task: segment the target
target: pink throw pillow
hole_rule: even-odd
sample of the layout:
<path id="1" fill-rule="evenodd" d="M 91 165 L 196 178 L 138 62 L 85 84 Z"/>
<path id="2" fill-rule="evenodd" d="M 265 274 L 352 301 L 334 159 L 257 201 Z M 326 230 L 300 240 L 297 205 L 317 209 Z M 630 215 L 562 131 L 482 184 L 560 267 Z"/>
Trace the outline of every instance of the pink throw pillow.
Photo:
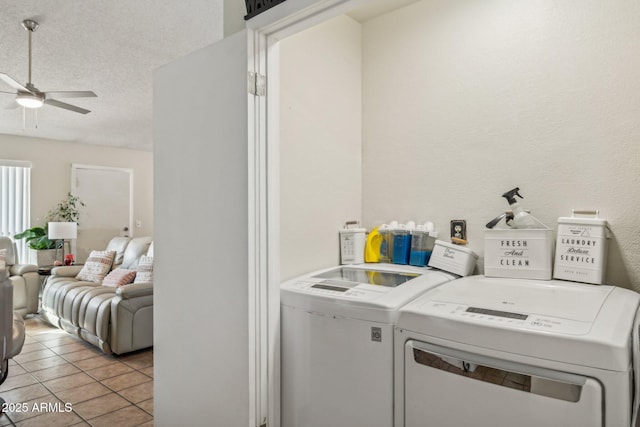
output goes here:
<path id="1" fill-rule="evenodd" d="M 102 284 L 105 286 L 115 287 L 119 287 L 128 284 L 133 283 L 136 275 L 136 271 L 123 268 L 117 268 L 111 271 L 104 279 Z"/>

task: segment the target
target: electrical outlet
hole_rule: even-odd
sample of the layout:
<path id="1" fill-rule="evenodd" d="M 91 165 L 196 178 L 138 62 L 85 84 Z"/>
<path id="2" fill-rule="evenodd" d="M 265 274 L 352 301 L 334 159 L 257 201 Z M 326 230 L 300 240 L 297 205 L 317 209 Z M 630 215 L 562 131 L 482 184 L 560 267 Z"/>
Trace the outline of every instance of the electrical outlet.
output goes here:
<path id="1" fill-rule="evenodd" d="M 142 221 L 138 219 L 136 221 L 136 228 L 141 228 L 142 226 Z"/>

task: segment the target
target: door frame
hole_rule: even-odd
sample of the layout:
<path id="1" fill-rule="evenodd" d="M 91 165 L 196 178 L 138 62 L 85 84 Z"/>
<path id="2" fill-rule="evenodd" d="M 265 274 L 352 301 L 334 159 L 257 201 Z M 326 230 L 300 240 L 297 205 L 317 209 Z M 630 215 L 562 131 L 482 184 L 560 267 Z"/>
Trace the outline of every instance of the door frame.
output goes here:
<path id="1" fill-rule="evenodd" d="M 249 293 L 249 333 L 250 349 L 249 386 L 253 393 L 250 405 L 250 426 L 266 425 L 279 427 L 281 423 L 280 403 L 280 246 L 279 115 L 279 41 L 285 38 L 367 3 L 369 0 L 289 0 L 247 21 L 246 26 L 251 41 L 248 62 L 249 70 L 264 75 L 266 82 L 266 95 L 249 102 L 249 207 L 249 246 L 250 250 Z"/>

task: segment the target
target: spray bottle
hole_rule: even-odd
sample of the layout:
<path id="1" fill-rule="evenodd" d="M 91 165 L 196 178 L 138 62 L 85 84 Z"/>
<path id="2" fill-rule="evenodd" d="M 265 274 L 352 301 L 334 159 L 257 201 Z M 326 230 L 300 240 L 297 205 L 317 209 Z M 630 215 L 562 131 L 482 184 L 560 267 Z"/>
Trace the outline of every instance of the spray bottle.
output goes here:
<path id="1" fill-rule="evenodd" d="M 533 216 L 526 212 L 517 202 L 516 196 L 523 198 L 519 193 L 519 187 L 512 189 L 501 196 L 506 198 L 513 213 L 513 219 L 510 224 L 512 228 L 523 229 L 542 229 L 547 228 Z"/>

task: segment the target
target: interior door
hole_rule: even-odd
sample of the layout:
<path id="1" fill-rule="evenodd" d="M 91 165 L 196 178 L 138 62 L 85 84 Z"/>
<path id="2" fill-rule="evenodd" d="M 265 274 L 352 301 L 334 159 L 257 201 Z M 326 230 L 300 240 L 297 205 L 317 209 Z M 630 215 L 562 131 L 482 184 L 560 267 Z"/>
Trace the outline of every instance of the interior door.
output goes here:
<path id="1" fill-rule="evenodd" d="M 103 250 L 112 237 L 126 234 L 131 236 L 132 226 L 133 173 L 131 169 L 74 164 L 72 164 L 72 193 L 85 203 L 81 210 L 78 228 L 79 234 L 74 252 L 79 263 L 83 262 L 92 250 Z"/>
<path id="2" fill-rule="evenodd" d="M 154 334 L 156 383 L 154 416 L 158 425 L 178 425 L 184 422 L 185 413 L 175 408 L 186 408 L 188 418 L 232 427 L 264 424 L 266 420 L 266 390 L 268 342 L 265 333 L 266 243 L 264 179 L 264 129 L 255 125 L 263 114 L 264 97 L 251 94 L 248 87 L 249 71 L 255 71 L 253 60 L 256 50 L 253 31 L 244 30 L 157 69 L 154 74 L 154 303 Z M 184 326 L 202 331 L 198 340 Z"/>

